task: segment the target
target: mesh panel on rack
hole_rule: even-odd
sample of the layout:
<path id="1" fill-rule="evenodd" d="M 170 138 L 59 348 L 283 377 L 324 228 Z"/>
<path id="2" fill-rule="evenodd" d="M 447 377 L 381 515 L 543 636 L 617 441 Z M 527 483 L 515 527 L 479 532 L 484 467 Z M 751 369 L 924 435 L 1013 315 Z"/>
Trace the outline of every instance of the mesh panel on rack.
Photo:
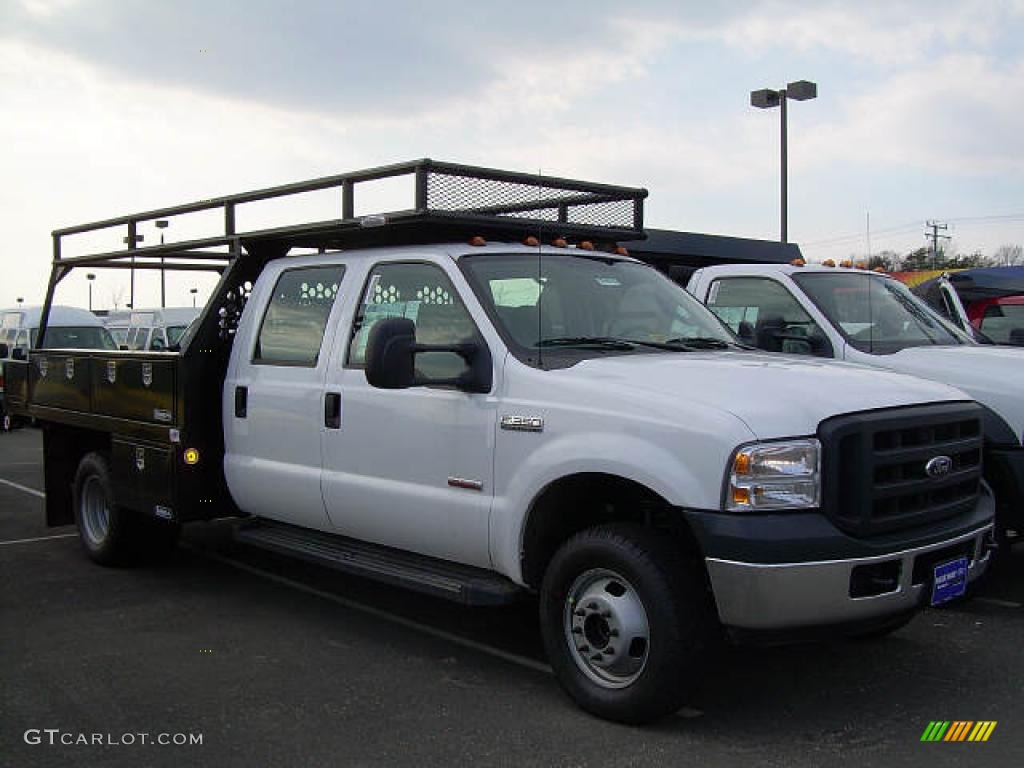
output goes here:
<path id="1" fill-rule="evenodd" d="M 431 170 L 427 180 L 427 207 L 432 210 L 490 214 L 499 216 L 557 221 L 561 220 L 579 224 L 614 227 L 634 227 L 634 201 L 631 197 L 624 199 L 609 199 L 609 195 L 592 192 L 583 192 L 554 185 L 534 184 L 461 175 Z"/>

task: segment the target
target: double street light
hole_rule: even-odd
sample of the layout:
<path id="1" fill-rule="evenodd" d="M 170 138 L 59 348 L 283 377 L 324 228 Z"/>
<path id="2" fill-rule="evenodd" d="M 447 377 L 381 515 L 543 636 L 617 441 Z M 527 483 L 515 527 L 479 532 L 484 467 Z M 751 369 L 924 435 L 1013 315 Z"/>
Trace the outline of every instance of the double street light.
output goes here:
<path id="1" fill-rule="evenodd" d="M 750 97 L 751 105 L 758 108 L 766 109 L 780 107 L 781 119 L 781 242 L 788 243 L 787 206 L 787 103 L 789 99 L 801 101 L 817 98 L 817 83 L 805 80 L 789 83 L 785 88 L 777 90 L 763 89 L 751 92 Z"/>

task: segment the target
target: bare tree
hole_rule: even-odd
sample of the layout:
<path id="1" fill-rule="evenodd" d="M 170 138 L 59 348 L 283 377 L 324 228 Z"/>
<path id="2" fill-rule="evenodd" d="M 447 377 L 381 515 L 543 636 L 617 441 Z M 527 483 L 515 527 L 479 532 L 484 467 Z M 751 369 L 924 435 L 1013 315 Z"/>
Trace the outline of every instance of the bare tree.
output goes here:
<path id="1" fill-rule="evenodd" d="M 1024 264 L 1024 247 L 1017 245 L 1004 245 L 995 250 L 992 260 L 996 266 L 1012 266 Z"/>

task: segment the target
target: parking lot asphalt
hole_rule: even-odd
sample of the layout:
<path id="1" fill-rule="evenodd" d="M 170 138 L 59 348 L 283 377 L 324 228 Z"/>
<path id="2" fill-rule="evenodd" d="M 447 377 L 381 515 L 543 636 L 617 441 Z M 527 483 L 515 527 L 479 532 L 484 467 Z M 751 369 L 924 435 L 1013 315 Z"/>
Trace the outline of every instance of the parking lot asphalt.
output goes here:
<path id="1" fill-rule="evenodd" d="M 105 765 L 281 766 L 356 765 L 698 766 L 941 765 L 1020 766 L 1024 753 L 1024 550 L 1002 561 L 975 598 L 941 610 L 926 610 L 905 628 L 885 639 L 727 650 L 690 706 L 658 724 L 638 729 L 600 721 L 579 710 L 561 693 L 542 657 L 534 602 L 501 609 L 467 609 L 249 549 L 232 541 L 230 522 L 215 522 L 188 529 L 181 549 L 164 565 L 126 569 L 104 569 L 87 561 L 71 527 L 47 528 L 43 517 L 41 433 L 25 429 L 0 438 L 0 764 L 14 766 Z M 998 721 L 987 743 L 921 743 L 922 733 L 932 720 Z M 152 741 L 199 734 L 202 744 L 140 743 Z M 98 733 L 107 744 L 87 743 Z"/>

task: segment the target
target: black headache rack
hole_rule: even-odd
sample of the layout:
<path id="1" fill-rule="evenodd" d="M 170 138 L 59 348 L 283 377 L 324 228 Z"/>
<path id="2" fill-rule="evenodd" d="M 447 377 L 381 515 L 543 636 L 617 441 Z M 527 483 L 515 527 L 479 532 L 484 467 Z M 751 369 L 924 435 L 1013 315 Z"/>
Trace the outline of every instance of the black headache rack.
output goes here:
<path id="1" fill-rule="evenodd" d="M 253 280 L 268 260 L 285 256 L 291 248 L 336 249 L 456 241 L 478 235 L 500 240 L 536 235 L 542 240 L 560 237 L 572 242 L 584 240 L 608 244 L 643 238 L 643 205 L 647 190 L 421 159 L 158 209 L 55 230 L 53 234 L 53 266 L 38 337 L 42 348 L 55 287 L 74 267 L 182 271 L 201 270 L 245 274 L 244 280 Z M 331 189 L 338 189 L 339 218 L 266 229 L 240 231 L 236 226 L 236 209 L 249 203 L 286 198 Z M 139 225 L 218 208 L 223 211 L 223 225 L 216 235 L 166 244 L 140 246 Z M 362 184 L 396 178 L 408 179 L 411 208 L 356 216 L 356 198 Z M 61 254 L 66 237 L 124 227 L 125 249 L 66 257 Z M 223 280 L 205 312 L 227 293 Z M 247 261 L 255 262 L 255 269 L 240 267 Z"/>

